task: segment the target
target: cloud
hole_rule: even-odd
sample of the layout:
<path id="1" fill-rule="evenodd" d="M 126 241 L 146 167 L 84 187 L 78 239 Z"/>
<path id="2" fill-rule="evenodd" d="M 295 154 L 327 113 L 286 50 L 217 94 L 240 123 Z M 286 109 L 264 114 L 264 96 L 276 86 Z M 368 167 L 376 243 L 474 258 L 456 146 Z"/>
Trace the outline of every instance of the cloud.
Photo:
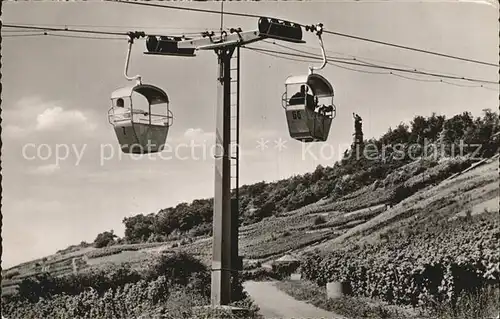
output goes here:
<path id="1" fill-rule="evenodd" d="M 57 106 L 56 107 L 46 108 L 42 113 L 37 115 L 35 129 L 39 131 L 56 131 L 61 130 L 67 128 L 78 128 L 91 131 L 95 129 L 95 124 L 89 123 L 88 119 L 81 111 L 75 110 L 65 110 L 61 107 Z"/>
<path id="2" fill-rule="evenodd" d="M 4 109 L 4 118 L 5 132 L 6 136 L 17 138 L 21 138 L 34 133 L 38 134 L 42 132 L 83 131 L 89 132 L 95 130 L 96 126 L 84 113 L 78 110 L 68 110 L 61 106 L 62 103 L 58 101 L 45 101 L 38 97 L 25 97 L 12 106 L 7 105 Z"/>
<path id="3" fill-rule="evenodd" d="M 45 165 L 39 166 L 34 169 L 29 172 L 36 175 L 50 175 L 54 173 L 60 169 L 60 166 L 57 164 L 47 164 L 49 165 Z"/>
<path id="4" fill-rule="evenodd" d="M 185 131 L 185 132 L 183 136 L 185 140 L 201 143 L 214 143 L 215 141 L 215 133 L 213 132 L 205 132 L 203 129 L 199 128 L 190 128 Z"/>

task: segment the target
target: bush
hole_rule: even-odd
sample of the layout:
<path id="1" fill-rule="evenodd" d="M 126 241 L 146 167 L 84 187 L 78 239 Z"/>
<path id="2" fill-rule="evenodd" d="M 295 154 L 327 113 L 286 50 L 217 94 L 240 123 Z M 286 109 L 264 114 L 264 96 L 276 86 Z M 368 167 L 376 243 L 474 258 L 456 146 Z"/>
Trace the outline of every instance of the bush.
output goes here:
<path id="1" fill-rule="evenodd" d="M 272 265 L 273 272 L 278 275 L 279 278 L 282 279 L 289 277 L 298 269 L 300 265 L 300 261 L 294 261 L 292 262 L 274 262 Z"/>
<path id="2" fill-rule="evenodd" d="M 165 276 L 171 283 L 184 286 L 188 285 L 189 281 L 193 274 L 198 273 L 204 273 L 209 272 L 207 268 L 202 262 L 191 255 L 184 252 L 178 252 L 174 253 L 163 253 L 150 264 L 146 272 L 148 277 L 153 278 L 160 276 Z M 197 275 L 202 277 L 201 275 Z"/>

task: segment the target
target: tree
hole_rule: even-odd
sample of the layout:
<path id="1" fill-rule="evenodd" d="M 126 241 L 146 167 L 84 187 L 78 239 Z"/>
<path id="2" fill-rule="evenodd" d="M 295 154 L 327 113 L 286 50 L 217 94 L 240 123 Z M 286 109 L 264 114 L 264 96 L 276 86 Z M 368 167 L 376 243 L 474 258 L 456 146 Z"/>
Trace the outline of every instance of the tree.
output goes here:
<path id="1" fill-rule="evenodd" d="M 463 138 L 465 134 L 468 127 L 472 127 L 474 125 L 473 120 L 469 112 L 464 112 L 463 114 L 457 115 L 448 120 L 444 123 L 444 127 L 447 131 L 447 135 L 446 137 L 448 141 L 458 142 L 458 140 Z"/>
<path id="2" fill-rule="evenodd" d="M 476 144 L 481 144 L 481 155 L 484 157 L 490 157 L 498 151 L 498 135 L 496 135 L 500 130 L 500 119 L 498 114 L 490 110 L 492 109 L 483 109 L 484 114 L 483 118 L 479 123 L 476 133 Z"/>
<path id="3" fill-rule="evenodd" d="M 428 124 L 426 118 L 422 116 L 415 116 L 412 122 L 411 123 L 411 129 L 410 140 L 411 142 L 415 142 L 421 144 L 423 144 L 424 140 L 426 137 L 426 131 L 428 127 Z"/>
<path id="4" fill-rule="evenodd" d="M 410 140 L 411 133 L 410 133 L 408 129 L 409 129 L 408 125 L 404 124 L 405 123 L 400 123 L 394 130 L 390 128 L 389 128 L 388 132 L 381 137 L 382 144 L 388 145 L 403 144 L 407 144 Z"/>
<path id="5" fill-rule="evenodd" d="M 436 113 L 432 113 L 432 116 L 427 120 L 428 126 L 426 130 L 425 131 L 425 135 L 424 137 L 432 140 L 436 140 L 444 125 L 445 120 L 445 116 L 442 115 L 436 116 Z"/>
<path id="6" fill-rule="evenodd" d="M 443 127 L 445 120 L 445 116 L 441 115 L 436 115 L 436 113 L 432 113 L 430 117 L 426 118 L 422 116 L 415 116 L 412 122 L 410 123 L 411 127 L 411 131 L 409 139 L 409 143 L 416 143 L 423 144 L 426 139 L 431 141 L 435 141 L 438 137 Z"/>
<path id="7" fill-rule="evenodd" d="M 153 231 L 153 223 L 156 218 L 153 216 L 144 216 L 143 213 L 135 216 L 127 218 L 124 218 L 123 222 L 125 225 L 125 236 L 128 242 L 137 242 L 148 239 Z"/>
<path id="8" fill-rule="evenodd" d="M 94 247 L 96 248 L 100 248 L 109 246 L 115 243 L 115 239 L 117 236 L 115 235 L 113 230 L 109 231 L 106 231 L 97 235 L 96 239 L 94 241 Z"/>

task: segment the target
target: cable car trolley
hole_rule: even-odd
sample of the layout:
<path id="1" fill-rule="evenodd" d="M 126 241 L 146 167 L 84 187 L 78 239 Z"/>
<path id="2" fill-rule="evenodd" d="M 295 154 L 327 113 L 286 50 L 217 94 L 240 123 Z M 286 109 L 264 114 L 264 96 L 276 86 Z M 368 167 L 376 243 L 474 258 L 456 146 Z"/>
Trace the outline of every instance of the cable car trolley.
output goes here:
<path id="1" fill-rule="evenodd" d="M 165 91 L 153 85 L 142 83 L 140 74 L 130 78 L 127 74 L 133 40 L 133 36 L 130 36 L 128 49 L 124 73 L 126 79 L 130 81 L 136 80 L 135 85 L 120 88 L 114 91 L 111 95 L 111 99 L 112 105 L 108 112 L 108 119 L 110 124 L 113 125 L 117 138 L 123 152 L 128 153 L 141 154 L 161 152 L 165 144 L 169 128 L 172 124 L 173 120 L 173 115 L 169 108 L 169 97 Z M 138 95 L 144 97 L 147 101 L 148 106 L 146 110 L 138 108 L 134 102 Z"/>
<path id="2" fill-rule="evenodd" d="M 286 79 L 285 84 L 285 93 L 283 94 L 282 105 L 285 110 L 289 132 L 291 137 L 302 142 L 323 142 L 327 140 L 333 118 L 336 116 L 336 107 L 333 102 L 334 92 L 333 88 L 329 81 L 321 75 L 313 73 L 313 71 L 323 69 L 327 62 L 322 40 L 321 38 L 322 26 L 320 23 L 316 28 L 319 37 L 323 58 L 323 63 L 319 68 L 310 67 L 308 75 L 291 76 Z"/>

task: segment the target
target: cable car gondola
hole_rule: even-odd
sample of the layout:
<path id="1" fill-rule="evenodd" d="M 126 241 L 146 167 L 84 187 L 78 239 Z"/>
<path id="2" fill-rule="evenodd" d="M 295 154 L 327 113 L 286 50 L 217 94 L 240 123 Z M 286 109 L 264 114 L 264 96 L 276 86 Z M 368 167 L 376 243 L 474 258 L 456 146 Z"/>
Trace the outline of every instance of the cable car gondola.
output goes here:
<path id="1" fill-rule="evenodd" d="M 127 74 L 133 40 L 134 39 L 130 38 L 125 67 L 124 74 L 128 81 L 136 80 L 135 85 L 117 89 L 111 95 L 111 99 L 112 105 L 108 112 L 108 117 L 109 123 L 113 125 L 117 138 L 123 152 L 126 153 L 143 154 L 161 152 L 167 139 L 168 131 L 173 121 L 172 113 L 169 108 L 169 98 L 166 92 L 160 88 L 149 84 L 142 84 L 141 76 L 137 75 L 131 78 Z M 147 100 L 148 110 L 134 108 L 136 98 L 136 94 L 140 95 Z"/>
<path id="2" fill-rule="evenodd" d="M 321 25 L 319 25 L 317 34 L 319 38 L 323 57 L 323 63 L 319 68 L 310 67 L 308 75 L 291 76 L 286 79 L 285 84 L 285 93 L 283 94 L 282 105 L 285 110 L 290 136 L 295 139 L 302 142 L 323 142 L 327 140 L 333 118 L 336 116 L 336 107 L 333 102 L 334 92 L 333 88 L 329 81 L 321 75 L 313 73 L 314 70 L 322 70 L 327 63 L 326 56 L 321 37 L 322 30 Z"/>

